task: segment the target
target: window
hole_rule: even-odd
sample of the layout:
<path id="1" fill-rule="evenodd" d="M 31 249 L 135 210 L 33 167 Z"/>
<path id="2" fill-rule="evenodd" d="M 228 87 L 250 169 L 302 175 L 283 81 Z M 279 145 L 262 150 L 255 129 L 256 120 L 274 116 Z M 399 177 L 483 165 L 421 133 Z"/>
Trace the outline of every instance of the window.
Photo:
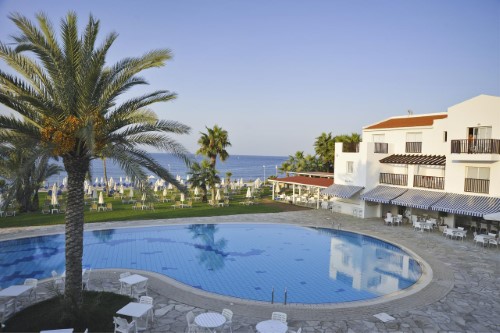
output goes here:
<path id="1" fill-rule="evenodd" d="M 409 132 L 407 133 L 406 134 L 406 145 L 405 149 L 406 153 L 421 153 L 422 151 L 422 133 L 420 132 Z"/>
<path id="2" fill-rule="evenodd" d="M 446 142 L 447 142 L 447 131 L 444 131 L 443 134 L 443 141 Z"/>
<path id="3" fill-rule="evenodd" d="M 484 193 L 488 195 L 489 191 L 490 179 L 489 181 L 490 173 L 490 168 L 486 167 L 466 167 L 466 175 L 464 187 L 464 192 Z"/>
<path id="4" fill-rule="evenodd" d="M 373 134 L 373 137 L 372 135 L 373 142 L 377 142 L 381 143 L 385 142 L 385 134 Z"/>
<path id="5" fill-rule="evenodd" d="M 484 126 L 482 127 L 472 127 L 468 128 L 468 136 L 469 138 L 471 134 L 472 135 L 474 139 L 490 139 L 491 137 L 492 127 Z"/>
<path id="6" fill-rule="evenodd" d="M 354 173 L 354 170 L 353 161 L 347 161 L 347 163 L 346 170 L 348 174 L 350 174 Z"/>
<path id="7" fill-rule="evenodd" d="M 477 179 L 489 180 L 490 178 L 490 168 L 486 167 L 467 167 L 466 170 L 466 178 Z"/>

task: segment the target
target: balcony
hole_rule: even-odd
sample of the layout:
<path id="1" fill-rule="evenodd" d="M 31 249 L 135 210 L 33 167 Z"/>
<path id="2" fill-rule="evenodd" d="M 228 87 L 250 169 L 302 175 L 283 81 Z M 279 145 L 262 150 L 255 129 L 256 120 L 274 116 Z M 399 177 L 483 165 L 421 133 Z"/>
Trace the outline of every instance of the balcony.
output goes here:
<path id="1" fill-rule="evenodd" d="M 381 184 L 386 184 L 403 186 L 407 186 L 408 182 L 408 175 L 406 174 L 400 174 L 384 173 L 380 173 L 379 182 Z"/>
<path id="2" fill-rule="evenodd" d="M 359 143 L 343 143 L 342 148 L 342 152 L 347 153 L 359 153 Z"/>
<path id="3" fill-rule="evenodd" d="M 461 154 L 463 153 L 468 154 L 500 154 L 500 139 L 478 139 L 470 140 L 466 139 L 464 140 L 451 140 L 451 154 Z"/>
<path id="4" fill-rule="evenodd" d="M 465 192 L 469 192 L 480 193 L 489 194 L 489 188 L 490 180 L 485 179 L 465 178 L 465 185 L 464 190 Z"/>
<path id="5" fill-rule="evenodd" d="M 413 186 L 414 187 L 424 188 L 435 189 L 444 190 L 444 182 L 445 178 L 443 177 L 427 176 L 418 175 L 414 175 Z"/>
<path id="6" fill-rule="evenodd" d="M 422 142 L 406 142 L 406 147 L 405 152 L 408 153 L 421 153 L 422 151 Z"/>
<path id="7" fill-rule="evenodd" d="M 374 145 L 374 153 L 388 154 L 388 143 L 379 142 L 375 142 Z"/>

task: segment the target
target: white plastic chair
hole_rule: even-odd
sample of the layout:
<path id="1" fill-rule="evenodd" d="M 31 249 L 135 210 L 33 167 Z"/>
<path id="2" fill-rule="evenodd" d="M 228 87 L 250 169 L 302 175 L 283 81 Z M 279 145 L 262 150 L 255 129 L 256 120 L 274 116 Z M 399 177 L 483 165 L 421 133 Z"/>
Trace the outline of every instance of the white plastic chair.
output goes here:
<path id="1" fill-rule="evenodd" d="M 137 299 L 143 294 L 148 295 L 147 288 L 147 280 L 138 283 L 133 286 L 133 297 Z"/>
<path id="2" fill-rule="evenodd" d="M 198 329 L 198 327 L 195 322 L 195 316 L 193 312 L 191 311 L 190 311 L 186 314 L 186 318 L 188 327 L 188 333 L 196 333 Z"/>
<path id="3" fill-rule="evenodd" d="M 225 317 L 226 321 L 222 329 L 229 327 L 231 333 L 232 333 L 232 321 L 233 313 L 231 310 L 227 309 L 223 309 L 221 314 Z"/>
<path id="4" fill-rule="evenodd" d="M 54 287 L 58 290 L 60 289 L 64 289 L 64 281 L 62 277 L 58 275 L 58 274 L 54 269 L 51 273 L 53 280 Z"/>
<path id="5" fill-rule="evenodd" d="M 287 323 L 287 314 L 282 312 L 273 312 L 271 318 L 272 320 L 276 320 L 280 321 L 285 324 Z"/>
<path id="6" fill-rule="evenodd" d="M 497 238 L 492 238 L 494 239 L 489 239 L 488 244 L 490 245 L 494 245 L 498 248 L 499 243 L 499 239 Z"/>
<path id="7" fill-rule="evenodd" d="M 153 298 L 149 296 L 141 296 L 139 300 L 139 303 L 144 304 L 149 304 L 153 306 Z M 151 317 L 151 320 L 153 323 L 154 319 L 154 311 L 152 307 L 149 311 L 148 311 Z"/>
<path id="8" fill-rule="evenodd" d="M 300 326 L 297 331 L 292 330 L 288 330 L 287 333 L 301 333 L 302 332 L 302 328 Z"/>
<path id="9" fill-rule="evenodd" d="M 9 299 L 5 302 L 6 303 L 0 304 L 0 313 L 2 313 L 2 318 L 0 322 L 5 322 L 11 315 L 15 313 L 15 299 L 13 298 Z"/>
<path id="10" fill-rule="evenodd" d="M 136 327 L 136 323 L 133 319 L 129 324 L 126 319 L 119 317 L 113 317 L 113 321 L 115 325 L 114 332 L 115 333 L 136 333 L 137 331 Z"/>
<path id="11" fill-rule="evenodd" d="M 386 224 L 391 224 L 392 226 L 393 219 L 392 215 L 389 211 L 386 215 L 386 216 L 385 220 L 384 220 Z"/>
<path id="12" fill-rule="evenodd" d="M 483 237 L 478 237 L 478 236 L 477 232 L 473 232 L 474 238 L 473 240 L 476 246 L 478 242 L 479 242 L 483 243 L 483 247 L 489 242 Z"/>
<path id="13" fill-rule="evenodd" d="M 91 272 L 91 268 L 87 268 L 89 269 L 86 269 L 82 276 L 82 290 L 87 289 L 85 290 L 89 290 L 90 276 Z"/>
<path id="14" fill-rule="evenodd" d="M 33 294 L 34 296 L 35 301 L 37 298 L 37 290 L 38 280 L 33 278 L 28 278 L 24 280 L 24 285 L 29 285 L 34 287 L 30 290 L 29 299 L 31 302 L 31 298 Z"/>
<path id="15" fill-rule="evenodd" d="M 130 285 L 126 284 L 122 282 L 120 282 L 120 289 L 119 293 L 122 294 L 124 294 L 125 291 L 125 294 L 130 295 L 131 293 L 131 289 Z M 120 277 L 120 279 L 130 276 L 132 274 L 129 272 L 124 272 L 119 275 Z"/>

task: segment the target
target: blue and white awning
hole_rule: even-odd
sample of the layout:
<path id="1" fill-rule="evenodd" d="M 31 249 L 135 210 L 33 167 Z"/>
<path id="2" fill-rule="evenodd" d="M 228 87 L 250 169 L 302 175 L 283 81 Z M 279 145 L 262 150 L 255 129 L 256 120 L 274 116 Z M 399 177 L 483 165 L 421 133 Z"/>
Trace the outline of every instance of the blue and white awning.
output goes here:
<path id="1" fill-rule="evenodd" d="M 446 194 L 445 192 L 440 192 L 424 190 L 416 189 L 409 189 L 409 190 L 391 201 L 392 204 L 403 206 L 428 210 L 430 206 L 442 199 Z"/>
<path id="2" fill-rule="evenodd" d="M 483 215 L 500 211 L 500 198 L 494 197 L 470 195 L 448 193 L 444 198 L 431 206 L 431 210 L 440 211 L 456 214 L 466 215 L 479 217 L 483 217 Z"/>
<path id="3" fill-rule="evenodd" d="M 362 200 L 388 204 L 392 200 L 401 195 L 409 189 L 403 188 L 387 186 L 383 185 L 379 185 L 368 192 L 364 193 L 360 196 Z"/>
<path id="4" fill-rule="evenodd" d="M 353 196 L 355 194 L 363 189 L 365 187 L 359 186 L 347 185 L 333 184 L 327 188 L 320 191 L 321 194 L 326 195 L 334 196 L 342 198 L 349 198 Z"/>

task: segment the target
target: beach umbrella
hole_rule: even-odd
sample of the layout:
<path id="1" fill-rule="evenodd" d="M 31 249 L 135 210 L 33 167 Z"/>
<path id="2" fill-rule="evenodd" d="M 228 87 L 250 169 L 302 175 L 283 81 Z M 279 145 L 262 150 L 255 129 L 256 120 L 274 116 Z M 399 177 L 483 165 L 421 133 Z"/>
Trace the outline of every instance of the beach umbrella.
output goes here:
<path id="1" fill-rule="evenodd" d="M 104 204 L 104 200 L 103 193 L 102 191 L 99 193 L 98 204 L 102 205 Z"/>
<path id="2" fill-rule="evenodd" d="M 98 184 L 99 182 L 98 176 L 97 178 L 96 176 L 95 183 L 93 184 Z"/>
<path id="3" fill-rule="evenodd" d="M 115 192 L 116 192 L 118 188 L 116 183 L 115 182 L 113 189 Z"/>
<path id="4" fill-rule="evenodd" d="M 215 199 L 217 201 L 221 200 L 221 198 L 220 189 L 217 189 Z"/>
<path id="5" fill-rule="evenodd" d="M 123 184 L 123 180 L 121 176 L 120 176 L 119 180 L 120 184 Z"/>
<path id="6" fill-rule="evenodd" d="M 194 191 L 194 195 L 197 196 L 199 195 L 199 188 L 197 187 L 195 187 Z"/>
<path id="7" fill-rule="evenodd" d="M 133 187 L 131 187 L 129 193 L 129 197 L 132 198 L 134 197 L 134 194 Z"/>
<path id="8" fill-rule="evenodd" d="M 87 193 L 90 197 L 92 194 L 93 189 L 92 185 L 89 185 L 87 189 Z"/>
<path id="9" fill-rule="evenodd" d="M 125 178 L 125 182 L 126 184 L 130 183 L 129 177 L 127 175 Z"/>
<path id="10" fill-rule="evenodd" d="M 59 204 L 58 203 L 57 191 L 52 190 L 54 191 L 52 191 L 51 201 L 51 205 L 55 206 Z"/>
<path id="11" fill-rule="evenodd" d="M 239 182 L 239 186 L 242 187 L 243 187 L 244 183 L 243 178 L 240 178 Z"/>
<path id="12" fill-rule="evenodd" d="M 180 175 L 176 175 L 176 180 L 178 181 L 182 180 L 181 179 Z"/>
<path id="13" fill-rule="evenodd" d="M 143 193 L 142 196 L 141 201 L 144 201 L 142 202 L 146 201 L 146 193 Z"/>
<path id="14" fill-rule="evenodd" d="M 104 181 L 103 177 L 101 177 L 100 182 L 102 185 L 104 182 Z"/>
<path id="15" fill-rule="evenodd" d="M 88 184 L 85 180 L 84 185 L 84 192 L 85 194 L 88 190 L 89 185 Z"/>
<path id="16" fill-rule="evenodd" d="M 98 197 L 96 189 L 94 188 L 92 192 L 92 197 L 93 199 L 97 199 Z"/>
<path id="17" fill-rule="evenodd" d="M 154 192 L 158 192 L 158 186 L 156 183 L 154 186 L 154 190 L 153 188 Z"/>
<path id="18" fill-rule="evenodd" d="M 486 220 L 496 221 L 500 221 L 500 212 L 496 212 L 496 213 L 487 214 L 483 215 L 483 218 Z"/>
<path id="19" fill-rule="evenodd" d="M 257 178 L 254 183 L 255 188 L 259 188 L 261 184 L 261 182 L 260 178 Z"/>
<path id="20" fill-rule="evenodd" d="M 124 193 L 124 186 L 122 183 L 120 186 L 119 192 L 122 196 Z"/>
<path id="21" fill-rule="evenodd" d="M 169 182 L 167 189 L 169 190 L 173 190 L 173 185 L 170 183 Z"/>
<path id="22" fill-rule="evenodd" d="M 275 193 L 279 193 L 281 189 L 280 188 L 280 184 L 279 183 L 275 183 Z"/>
<path id="23" fill-rule="evenodd" d="M 221 184 L 219 185 L 224 186 L 225 186 L 225 179 L 223 178 L 222 177 Z"/>
<path id="24" fill-rule="evenodd" d="M 185 197 L 184 193 L 181 192 L 180 195 L 180 201 L 185 201 Z"/>
<path id="25" fill-rule="evenodd" d="M 163 196 L 167 196 L 167 190 L 165 187 L 163 190 L 163 194 L 162 192 Z"/>
<path id="26" fill-rule="evenodd" d="M 108 182 L 110 188 L 111 188 L 113 187 L 115 183 L 113 177 L 111 177 Z"/>
<path id="27" fill-rule="evenodd" d="M 189 181 L 190 177 L 188 174 L 186 177 L 186 181 Z"/>
<path id="28" fill-rule="evenodd" d="M 252 196 L 251 188 L 249 187 L 248 186 L 246 194 L 246 198 L 251 198 Z"/>
<path id="29" fill-rule="evenodd" d="M 184 185 L 184 181 L 182 178 L 180 181 L 181 186 L 182 185 Z"/>
<path id="30" fill-rule="evenodd" d="M 63 186 L 67 186 L 67 179 L 68 181 L 67 177 L 64 177 L 62 183 Z"/>

